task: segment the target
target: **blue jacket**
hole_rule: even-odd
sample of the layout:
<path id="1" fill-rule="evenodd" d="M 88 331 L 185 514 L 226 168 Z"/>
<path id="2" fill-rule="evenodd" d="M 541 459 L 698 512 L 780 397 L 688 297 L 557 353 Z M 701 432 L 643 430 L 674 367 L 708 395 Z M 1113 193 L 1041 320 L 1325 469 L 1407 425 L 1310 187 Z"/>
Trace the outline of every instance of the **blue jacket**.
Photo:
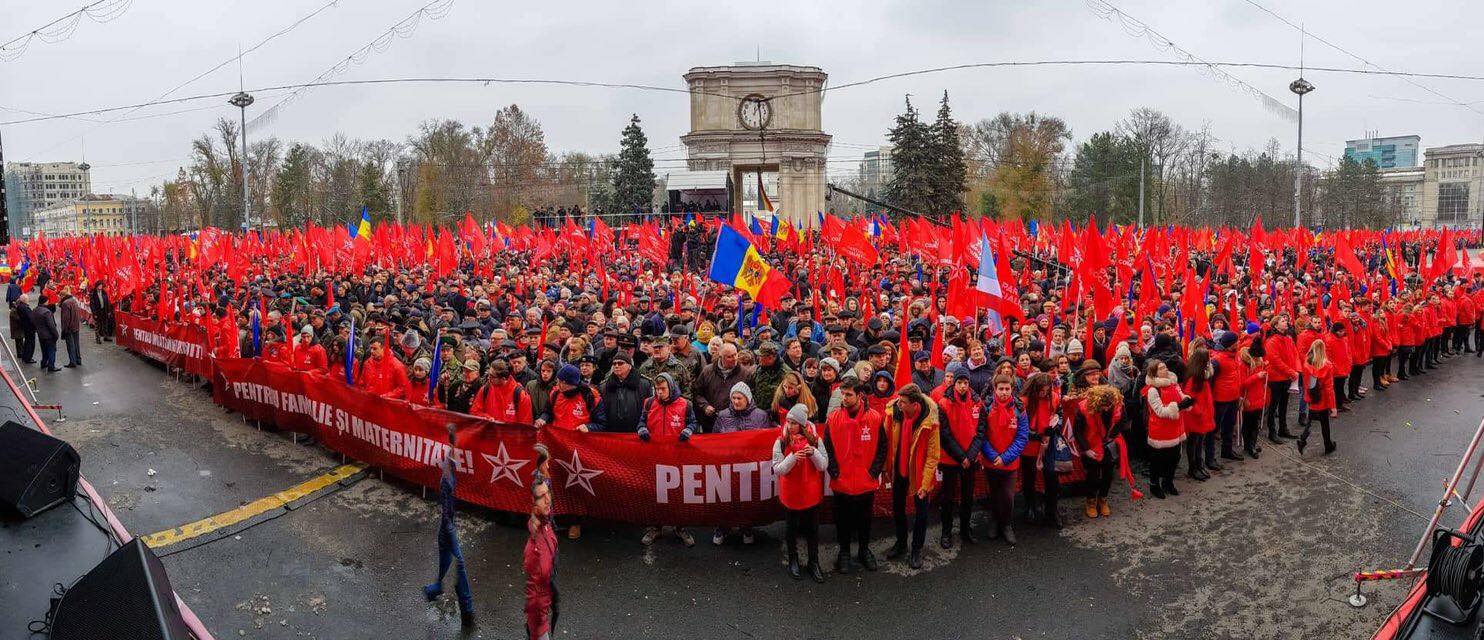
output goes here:
<path id="1" fill-rule="evenodd" d="M 1007 462 L 1019 458 L 1028 441 L 1029 434 L 1028 417 L 1019 400 L 1017 399 L 1013 402 L 1016 416 L 1017 428 L 1016 436 L 1003 453 L 994 448 L 990 437 L 986 434 L 981 450 L 985 460 L 993 460 L 997 458 Z M 990 411 L 995 400 L 991 399 L 985 408 L 986 414 Z"/>

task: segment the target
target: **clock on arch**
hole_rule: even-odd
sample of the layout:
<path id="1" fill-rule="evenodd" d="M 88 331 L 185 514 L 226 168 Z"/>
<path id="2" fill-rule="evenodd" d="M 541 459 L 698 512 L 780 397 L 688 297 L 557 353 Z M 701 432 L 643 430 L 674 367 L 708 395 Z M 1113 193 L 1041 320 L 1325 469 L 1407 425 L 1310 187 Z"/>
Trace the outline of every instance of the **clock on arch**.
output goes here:
<path id="1" fill-rule="evenodd" d="M 740 124 L 744 129 L 755 131 L 761 130 L 767 127 L 771 119 L 771 106 L 768 98 L 760 94 L 751 94 L 741 99 L 738 106 L 737 116 Z"/>

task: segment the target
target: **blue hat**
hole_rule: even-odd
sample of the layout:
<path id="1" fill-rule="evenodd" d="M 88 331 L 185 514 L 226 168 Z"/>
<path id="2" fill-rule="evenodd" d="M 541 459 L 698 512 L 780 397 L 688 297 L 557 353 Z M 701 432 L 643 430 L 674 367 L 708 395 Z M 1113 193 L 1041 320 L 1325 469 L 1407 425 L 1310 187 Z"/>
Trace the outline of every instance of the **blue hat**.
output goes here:
<path id="1" fill-rule="evenodd" d="M 1259 333 L 1261 329 L 1260 324 L 1254 321 L 1248 321 L 1245 327 L 1245 331 L 1248 335 Z"/>
<path id="2" fill-rule="evenodd" d="M 571 364 L 564 364 L 559 370 L 557 374 L 558 381 L 576 386 L 581 384 L 581 375 L 577 367 Z"/>

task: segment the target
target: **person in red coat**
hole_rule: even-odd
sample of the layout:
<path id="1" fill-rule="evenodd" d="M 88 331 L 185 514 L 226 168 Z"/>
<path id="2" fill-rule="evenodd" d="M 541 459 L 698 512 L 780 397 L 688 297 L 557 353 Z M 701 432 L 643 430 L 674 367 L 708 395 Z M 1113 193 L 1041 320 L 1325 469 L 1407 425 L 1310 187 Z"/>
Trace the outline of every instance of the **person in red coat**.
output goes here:
<path id="1" fill-rule="evenodd" d="M 1029 439 L 1021 454 L 1022 462 L 1019 468 L 1022 494 L 1028 520 L 1057 528 L 1061 527 L 1058 508 L 1059 481 L 1053 460 L 1044 460 L 1042 454 L 1049 449 L 1048 444 L 1059 435 L 1062 424 L 1061 409 L 1061 392 L 1049 373 L 1038 372 L 1029 376 L 1024 383 L 1023 405 L 1028 419 Z M 1038 492 L 1036 486 L 1038 471 L 1044 485 L 1044 491 Z"/>
<path id="2" fill-rule="evenodd" d="M 1287 315 L 1278 315 L 1263 341 L 1264 365 L 1267 373 L 1268 395 L 1267 409 L 1264 420 L 1269 440 L 1275 444 L 1282 444 L 1281 438 L 1294 439 L 1288 427 L 1289 386 L 1297 375 L 1298 359 L 1296 347 L 1291 331 L 1291 325 Z"/>
<path id="3" fill-rule="evenodd" d="M 1331 377 L 1321 382 L 1331 385 L 1335 397 L 1336 409 L 1341 412 L 1346 412 L 1350 410 L 1345 404 L 1347 399 L 1348 373 L 1351 368 L 1351 362 L 1348 335 L 1344 323 L 1334 322 L 1323 339 L 1326 351 L 1331 364 Z"/>
<path id="4" fill-rule="evenodd" d="M 532 482 L 531 490 L 533 499 L 531 516 L 528 522 L 529 537 L 523 552 L 523 568 L 526 575 L 524 612 L 526 620 L 526 632 L 528 640 L 550 640 L 554 631 L 558 616 L 558 592 L 554 583 L 554 572 L 558 554 L 557 539 L 553 525 L 551 488 L 548 482 Z"/>
<path id="5" fill-rule="evenodd" d="M 328 372 L 328 359 L 324 347 L 316 342 L 313 335 L 313 328 L 306 324 L 297 334 L 295 346 L 293 351 L 292 366 L 295 370 L 311 373 L 324 374 Z"/>
<path id="6" fill-rule="evenodd" d="M 502 360 L 495 360 L 490 364 L 487 382 L 476 395 L 471 406 L 471 414 L 511 424 L 531 425 L 533 421 L 531 396 L 527 390 L 512 377 L 507 362 Z"/>
<path id="7" fill-rule="evenodd" d="M 403 399 L 415 406 L 426 406 L 441 407 L 436 398 L 429 398 L 431 361 L 424 356 L 415 360 L 408 377 Z"/>
<path id="8" fill-rule="evenodd" d="M 802 579 L 797 548 L 798 537 L 802 533 L 806 541 L 810 575 L 815 582 L 822 583 L 825 577 L 819 563 L 818 542 L 818 507 L 823 497 L 823 473 L 828 467 L 828 457 L 810 421 L 808 408 L 802 404 L 796 404 L 788 412 L 779 437 L 774 443 L 772 457 L 774 473 L 777 478 L 779 499 L 785 509 L 786 523 L 786 545 L 788 552 L 788 573 L 795 579 Z"/>
<path id="9" fill-rule="evenodd" d="M 1212 382 L 1215 371 L 1211 363 L 1210 352 L 1197 344 L 1186 361 L 1186 379 L 1183 384 L 1184 393 L 1194 400 L 1193 407 L 1181 415 L 1187 438 L 1185 442 L 1187 458 L 1187 476 L 1198 481 L 1204 481 L 1210 477 L 1207 470 L 1218 471 L 1222 468 L 1215 460 L 1215 440 L 1213 436 L 1215 415 Z"/>
<path id="10" fill-rule="evenodd" d="M 1258 439 L 1263 413 L 1267 403 L 1267 371 L 1259 356 L 1255 356 L 1252 348 L 1246 348 L 1237 352 L 1242 382 L 1242 394 L 1241 401 L 1242 419 L 1241 431 L 1245 454 L 1254 459 L 1258 459 L 1261 449 Z"/>
<path id="11" fill-rule="evenodd" d="M 1090 519 L 1111 516 L 1111 510 L 1106 501 L 1117 467 L 1117 446 L 1114 439 L 1118 437 L 1121 431 L 1123 408 L 1123 397 L 1116 387 L 1109 385 L 1097 385 L 1088 389 L 1079 400 L 1072 422 L 1072 428 L 1077 447 L 1084 459 L 1083 466 L 1086 471 L 1089 494 L 1085 502 L 1085 516 Z"/>
<path id="12" fill-rule="evenodd" d="M 1368 318 L 1368 328 L 1370 333 L 1372 382 L 1372 387 L 1380 391 L 1386 390 L 1392 382 L 1390 367 L 1394 345 L 1389 309 L 1378 308 L 1375 313 Z"/>
<path id="13" fill-rule="evenodd" d="M 370 342 L 368 356 L 357 365 L 356 382 L 357 386 L 371 394 L 394 399 L 404 399 L 408 380 L 405 365 L 385 352 L 385 346 L 382 340 L 374 339 Z"/>
<path id="14" fill-rule="evenodd" d="M 1330 419 L 1337 413 L 1334 387 L 1324 382 L 1333 376 L 1334 365 L 1327 355 L 1324 341 L 1317 341 L 1311 345 L 1303 366 L 1305 385 L 1304 392 L 1309 403 L 1310 421 L 1298 439 L 1296 445 L 1301 456 L 1305 448 L 1312 425 L 1316 422 L 1320 423 L 1324 444 L 1324 453 L 1328 455 L 1337 449 L 1331 436 Z"/>
<path id="15" fill-rule="evenodd" d="M 1220 439 L 1220 457 L 1229 460 L 1241 460 L 1242 456 L 1235 451 L 1240 400 L 1242 396 L 1243 371 L 1236 352 L 1238 337 L 1236 333 L 1229 331 L 1218 331 L 1215 337 L 1215 349 L 1212 353 L 1214 376 L 1211 381 L 1214 420 Z"/>
<path id="16" fill-rule="evenodd" d="M 886 460 L 888 440 L 881 414 L 868 407 L 863 397 L 860 380 L 848 377 L 839 384 L 840 406 L 827 417 L 823 438 L 827 457 L 833 508 L 839 547 L 836 570 L 847 575 L 858 565 L 868 571 L 877 571 L 878 564 L 869 547 L 871 518 L 875 495 Z M 851 543 L 856 543 L 856 553 L 852 560 Z"/>
<path id="17" fill-rule="evenodd" d="M 291 366 L 293 362 L 288 345 L 285 341 L 282 327 L 272 326 L 263 335 L 263 341 L 260 359 L 265 362 L 271 362 Z"/>
<path id="18" fill-rule="evenodd" d="M 653 380 L 654 395 L 642 401 L 636 434 L 642 442 L 649 442 L 653 439 L 669 442 L 686 442 L 700 428 L 691 402 L 679 394 L 680 387 L 670 373 L 659 373 Z M 641 537 L 641 544 L 651 546 L 661 533 L 662 526 L 649 526 Z M 673 526 L 674 533 L 687 547 L 695 545 L 694 536 L 681 526 Z"/>

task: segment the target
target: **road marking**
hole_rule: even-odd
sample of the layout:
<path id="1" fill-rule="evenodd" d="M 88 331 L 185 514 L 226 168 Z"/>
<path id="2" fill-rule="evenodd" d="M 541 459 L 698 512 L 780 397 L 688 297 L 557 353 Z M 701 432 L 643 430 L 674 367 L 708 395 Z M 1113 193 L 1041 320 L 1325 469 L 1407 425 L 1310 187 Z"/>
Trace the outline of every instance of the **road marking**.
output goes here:
<path id="1" fill-rule="evenodd" d="M 347 464 L 295 486 L 228 511 L 177 527 L 139 537 L 152 548 L 158 549 L 235 525 L 272 510 L 289 507 L 295 503 L 365 470 L 367 466 L 360 464 Z"/>

